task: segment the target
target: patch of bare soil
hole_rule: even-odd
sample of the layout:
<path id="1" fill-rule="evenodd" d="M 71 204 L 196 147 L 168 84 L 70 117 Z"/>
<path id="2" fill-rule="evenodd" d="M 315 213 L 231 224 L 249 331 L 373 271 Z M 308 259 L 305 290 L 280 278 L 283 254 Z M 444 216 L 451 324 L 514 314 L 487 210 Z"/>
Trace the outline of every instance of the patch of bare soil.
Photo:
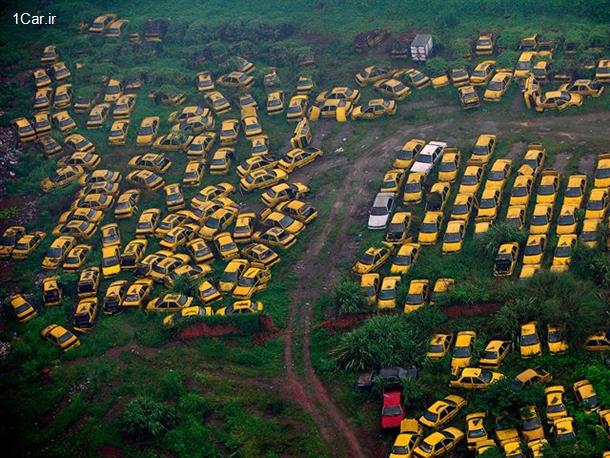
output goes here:
<path id="1" fill-rule="evenodd" d="M 589 174 L 593 172 L 595 168 L 596 164 L 596 154 L 588 154 L 582 156 L 579 162 L 578 169 L 581 173 Z"/>
<path id="2" fill-rule="evenodd" d="M 507 158 L 512 160 L 515 161 L 520 158 L 525 154 L 527 148 L 527 144 L 524 142 L 516 142 L 518 143 L 513 143 L 510 148 L 507 155 Z"/>
<path id="3" fill-rule="evenodd" d="M 568 165 L 571 155 L 570 153 L 566 152 L 560 152 L 562 153 L 557 153 L 554 158 L 553 164 L 553 168 L 557 170 L 561 173 L 563 173 L 566 169 Z"/>
<path id="4" fill-rule="evenodd" d="M 347 316 L 341 316 L 327 320 L 321 322 L 319 326 L 331 332 L 335 332 L 339 330 L 344 330 L 355 327 L 360 324 L 368 318 L 368 315 L 349 315 Z"/>
<path id="5" fill-rule="evenodd" d="M 445 307 L 442 308 L 449 318 L 456 318 L 477 315 L 491 315 L 501 308 L 504 305 L 500 303 L 481 303 L 477 304 L 462 304 Z"/>
<path id="6" fill-rule="evenodd" d="M 195 323 L 180 330 L 178 334 L 180 339 L 191 339 L 201 337 L 218 337 L 231 334 L 240 334 L 241 332 L 238 328 L 231 326 L 210 326 L 204 323 Z"/>
<path id="7" fill-rule="evenodd" d="M 124 458 L 125 456 L 122 451 L 118 448 L 110 445 L 103 445 L 98 452 L 98 456 L 105 458 Z"/>

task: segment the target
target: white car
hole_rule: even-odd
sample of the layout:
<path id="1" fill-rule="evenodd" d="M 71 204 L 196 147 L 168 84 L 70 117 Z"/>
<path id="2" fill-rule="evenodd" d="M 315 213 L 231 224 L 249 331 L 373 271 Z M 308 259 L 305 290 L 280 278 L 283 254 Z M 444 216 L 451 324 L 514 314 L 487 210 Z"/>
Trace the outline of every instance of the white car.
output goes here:
<path id="1" fill-rule="evenodd" d="M 422 173 L 427 176 L 430 172 L 436 162 L 439 161 L 447 145 L 445 142 L 431 141 L 425 146 L 416 157 L 415 161 L 411 167 L 410 172 L 415 172 Z"/>
<path id="2" fill-rule="evenodd" d="M 382 192 L 376 195 L 373 205 L 369 213 L 368 228 L 372 230 L 381 230 L 386 229 L 389 220 L 395 208 L 395 197 L 393 193 Z"/>

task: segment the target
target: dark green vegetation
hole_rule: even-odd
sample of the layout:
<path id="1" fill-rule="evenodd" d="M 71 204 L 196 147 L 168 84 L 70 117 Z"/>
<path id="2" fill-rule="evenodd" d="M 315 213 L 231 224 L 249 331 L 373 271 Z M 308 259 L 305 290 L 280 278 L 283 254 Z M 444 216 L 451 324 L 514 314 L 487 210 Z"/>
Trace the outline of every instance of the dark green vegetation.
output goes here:
<path id="1" fill-rule="evenodd" d="M 289 95 L 300 72 L 312 76 L 319 90 L 338 84 L 353 85 L 353 73 L 365 65 L 390 61 L 386 53 L 376 48 L 363 56 L 352 49 L 352 38 L 363 30 L 381 27 L 397 33 L 406 28 L 432 32 L 440 55 L 426 65 L 427 72 L 468 63 L 463 57 L 479 29 L 500 32 L 499 63 L 510 65 L 519 56 L 515 49 L 519 38 L 537 31 L 576 42 L 580 53 L 570 58 L 558 52 L 556 67 L 589 66 L 600 53 L 597 45 L 608 47 L 608 9 L 606 1 L 431 1 L 425 2 L 342 0 L 278 2 L 259 1 L 205 1 L 201 6 L 185 0 L 151 2 L 90 2 L 68 1 L 6 5 L 0 30 L 1 124 L 6 125 L 14 116 L 29 115 L 33 90 L 23 72 L 37 67 L 41 47 L 54 42 L 72 72 L 76 95 L 90 95 L 102 89 L 102 77 L 140 78 L 143 84 L 131 122 L 129 146 L 143 116 L 156 114 L 164 121 L 175 108 L 156 104 L 149 91 L 186 92 L 189 102 L 200 103 L 193 81 L 195 72 L 206 69 L 221 73 L 230 67 L 230 57 L 240 54 L 257 64 L 257 78 L 270 66 L 277 66 L 283 88 Z M 107 446 L 120 448 L 127 456 L 322 456 L 328 452 L 311 420 L 291 403 L 281 391 L 284 380 L 281 336 L 255 346 L 250 336 L 197 339 L 186 343 L 161 330 L 159 317 L 134 313 L 102 318 L 80 348 L 64 356 L 39 338 L 39 332 L 48 322 L 69 323 L 74 301 L 75 275 L 62 275 L 61 281 L 69 294 L 62 307 L 44 311 L 43 316 L 21 327 L 5 312 L 1 340 L 11 342 L 11 353 L 2 362 L 1 430 L 7 456 L 94 456 Z M 469 239 L 459 256 L 440 256 L 440 247 L 426 249 L 408 278 L 456 277 L 457 287 L 443 303 L 408 317 L 377 316 L 345 337 L 316 328 L 311 338 L 314 363 L 353 425 L 374 442 L 367 451 L 377 450 L 379 391 L 364 395 L 351 389 L 356 373 L 337 369 L 337 364 L 353 369 L 388 364 L 423 366 L 420 379 L 406 386 L 409 416 L 417 415 L 430 403 L 448 393 L 449 361 L 431 364 L 422 360 L 432 331 L 476 329 L 478 333 L 476 359 L 489 337 L 513 337 L 524 320 L 538 319 L 541 326 L 556 320 L 567 323 L 572 351 L 566 356 L 525 361 L 513 352 L 502 369 L 509 378 L 528 366 L 542 365 L 565 387 L 583 377 L 593 381 L 603 406 L 610 407 L 609 374 L 602 360 L 579 350 L 584 336 L 606 323 L 610 271 L 606 254 L 579 250 L 571 273 L 562 276 L 544 275 L 524 285 L 491 279 L 494 238 L 477 243 Z M 508 146 L 539 139 L 549 148 L 548 165 L 561 154 L 570 154 L 563 175 L 579 170 L 583 156 L 608 149 L 607 141 L 587 122 L 596 116 L 608 120 L 609 95 L 588 101 L 568 118 L 524 111 L 518 89 L 512 88 L 500 105 L 487 104 L 477 113 L 461 113 L 454 88 L 416 92 L 401 104 L 396 118 L 342 126 L 324 121 L 314 126 L 318 142 L 329 152 L 341 143 L 349 158 L 334 167 L 319 167 L 311 181 L 311 200 L 320 211 L 320 220 L 300 238 L 299 244 L 287 254 L 262 298 L 277 327 L 286 327 L 290 294 L 298 283 L 314 277 L 291 269 L 330 214 L 350 162 L 366 156 L 388 137 L 401 143 L 427 125 L 427 139 L 448 138 L 466 154 L 477 136 L 484 128 L 499 132 L 499 157 L 514 153 Z M 20 179 L 7 181 L 10 206 L 0 214 L 2 224 L 23 214 L 23 202 L 35 200 L 37 213 L 27 228 L 50 231 L 76 191 L 72 188 L 41 196 L 37 185 L 56 165 L 28 147 L 14 169 Z M 172 17 L 164 44 L 132 46 L 125 36 L 115 41 L 78 33 L 78 24 L 110 10 L 131 21 L 125 33 L 140 31 L 148 18 Z M 502 383 L 486 393 L 468 394 L 470 408 L 499 413 L 533 402 L 542 410 L 544 401 L 540 386 L 518 392 Z M 358 241 L 362 250 L 382 237 L 365 230 L 365 216 L 350 219 L 348 234 L 329 232 L 319 256 L 321 267 L 333 262 L 345 272 L 357 255 L 332 257 L 346 238 Z M 568 395 L 568 408 L 580 424 L 578 451 L 553 449 L 557 456 L 598 456 L 608 443 L 596 429 L 597 418 L 583 414 Z M 0 298 L 13 289 L 37 294 L 36 274 L 51 236 L 29 260 L 2 271 Z M 134 147 L 106 147 L 107 126 L 102 131 L 80 131 L 97 145 L 105 165 L 115 164 L 123 172 Z M 319 300 L 319 311 L 351 312 L 362 307 L 354 285 L 343 281 L 334 296 Z M 367 178 L 359 177 L 357 186 L 365 191 L 357 209 L 365 211 L 394 152 L 380 156 Z M 38 10 L 58 15 L 58 26 L 41 28 L 16 27 L 10 23 L 13 11 Z M 494 303 L 508 304 L 492 316 L 448 318 L 442 310 L 449 305 Z M 292 127 L 282 117 L 261 116 L 275 153 L 283 153 Z M 185 159 L 172 153 L 173 166 L 165 176 L 167 182 L 180 181 Z M 159 192 L 143 195 L 143 207 L 164 206 Z M 317 65 L 302 70 L 296 63 L 300 54 L 314 54 Z M 134 219 L 120 224 L 124 241 L 133 234 Z M 234 173 L 224 177 L 205 176 L 204 183 L 236 179 Z M 575 139 L 557 137 L 551 128 L 577 134 Z M 259 84 L 251 91 L 261 104 L 265 95 Z M 247 155 L 247 142 L 239 140 L 238 159 Z M 100 264 L 98 245 L 88 263 Z M 320 281 L 307 285 L 312 290 L 328 286 Z M 364 101 L 376 94 L 369 88 L 363 90 Z M 423 213 L 421 205 L 415 211 L 417 224 Z M 541 119 L 549 124 L 543 131 L 536 123 Z M 259 195 L 242 200 L 252 204 Z M 406 295 L 405 281 L 398 297 Z"/>

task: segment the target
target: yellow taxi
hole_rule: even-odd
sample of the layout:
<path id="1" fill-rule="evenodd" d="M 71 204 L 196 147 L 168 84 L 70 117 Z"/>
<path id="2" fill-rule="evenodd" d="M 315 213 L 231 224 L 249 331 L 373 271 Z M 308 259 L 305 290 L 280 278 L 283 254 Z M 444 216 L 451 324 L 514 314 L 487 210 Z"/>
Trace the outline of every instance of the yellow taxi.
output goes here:
<path id="1" fill-rule="evenodd" d="M 413 163 L 418 153 L 422 150 L 426 143 L 424 140 L 418 139 L 411 139 L 404 143 L 399 152 L 392 166 L 395 169 L 408 169 Z"/>
<path id="2" fill-rule="evenodd" d="M 577 240 L 577 236 L 574 234 L 567 234 L 565 235 L 561 235 L 558 240 L 555 249 L 551 267 L 551 272 L 565 272 L 569 269 Z"/>
<path id="3" fill-rule="evenodd" d="M 395 309 L 397 304 L 397 289 L 399 285 L 401 280 L 401 276 L 385 276 L 383 280 L 377 296 L 377 309 Z"/>
<path id="4" fill-rule="evenodd" d="M 439 334 L 434 334 L 431 338 L 426 356 L 430 359 L 434 361 L 439 360 L 445 357 L 448 353 L 450 349 L 453 342 L 454 336 L 452 333 L 437 333 Z"/>
<path id="5" fill-rule="evenodd" d="M 484 61 L 476 65 L 472 72 L 470 76 L 470 83 L 475 86 L 488 84 L 495 70 L 495 60 L 487 60 L 489 61 Z"/>
<path id="6" fill-rule="evenodd" d="M 459 171 L 460 165 L 460 154 L 459 150 L 450 151 L 449 152 L 450 148 L 446 148 L 439 165 L 438 181 L 443 182 L 453 182 L 457 179 L 457 175 Z"/>
<path id="7" fill-rule="evenodd" d="M 12 308 L 16 318 L 22 324 L 26 323 L 38 315 L 38 313 L 33 305 L 21 294 L 11 294 L 6 300 L 6 304 Z"/>
<path id="8" fill-rule="evenodd" d="M 405 243 L 400 246 L 393 259 L 390 269 L 390 274 L 407 274 L 418 258 L 420 251 L 420 245 L 416 243 Z"/>
<path id="9" fill-rule="evenodd" d="M 484 93 L 484 100 L 490 102 L 499 102 L 510 86 L 513 77 L 512 72 L 508 71 L 500 70 L 490 80 Z"/>
<path id="10" fill-rule="evenodd" d="M 465 235 L 466 223 L 461 220 L 455 220 L 453 221 L 449 221 L 444 235 L 442 247 L 442 255 L 457 253 L 462 250 Z"/>
<path id="11" fill-rule="evenodd" d="M 411 313 L 419 309 L 428 303 L 430 294 L 430 281 L 426 279 L 415 279 L 410 282 L 403 310 L 406 313 Z"/>
<path id="12" fill-rule="evenodd" d="M 62 326 L 55 324 L 51 324 L 43 329 L 41 332 L 41 336 L 46 339 L 65 352 L 80 346 L 80 341 L 74 334 Z"/>
<path id="13" fill-rule="evenodd" d="M 424 216 L 418 235 L 418 243 L 422 245 L 433 245 L 437 243 L 440 231 L 443 221 L 443 212 L 431 211 L 427 211 Z"/>
<path id="14" fill-rule="evenodd" d="M 538 331 L 538 327 L 536 322 L 529 322 L 521 325 L 520 329 L 519 346 L 520 354 L 522 358 L 528 358 L 542 355 L 542 349 Z"/>

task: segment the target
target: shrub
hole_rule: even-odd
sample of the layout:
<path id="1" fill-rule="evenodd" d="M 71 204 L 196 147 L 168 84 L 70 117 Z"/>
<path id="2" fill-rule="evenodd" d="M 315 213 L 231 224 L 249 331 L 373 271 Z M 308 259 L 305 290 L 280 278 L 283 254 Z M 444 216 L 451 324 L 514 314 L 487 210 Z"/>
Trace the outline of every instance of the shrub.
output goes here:
<path id="1" fill-rule="evenodd" d="M 511 225 L 504 222 L 502 222 L 491 227 L 480 240 L 480 244 L 479 245 L 482 250 L 482 254 L 488 257 L 495 257 L 497 253 L 499 246 L 505 243 L 513 242 L 517 242 L 522 246 L 525 242 L 527 237 L 526 233 Z"/>
<path id="2" fill-rule="evenodd" d="M 361 312 L 368 305 L 365 297 L 359 285 L 355 282 L 348 278 L 346 278 L 335 286 L 332 297 L 332 302 L 337 311 L 337 313 L 341 315 L 346 314 L 352 314 Z"/>
<path id="3" fill-rule="evenodd" d="M 141 396 L 135 398 L 129 403 L 121 417 L 121 422 L 125 433 L 130 436 L 140 439 L 156 438 L 164 435 L 168 429 L 172 427 L 175 422 L 175 416 L 172 410 L 165 405 L 145 396 Z"/>
<path id="4" fill-rule="evenodd" d="M 446 60 L 441 57 L 433 57 L 426 62 L 425 67 L 426 72 L 432 76 L 441 75 L 446 73 L 448 68 L 448 64 Z"/>
<path id="5" fill-rule="evenodd" d="M 359 328 L 343 336 L 337 346 L 332 350 L 331 355 L 339 367 L 349 370 L 355 371 L 386 366 L 409 366 L 421 363 L 425 354 L 428 339 L 433 329 L 445 319 L 444 315 L 435 307 L 426 307 L 411 314 L 398 316 L 394 315 L 378 316 L 371 318 Z"/>
<path id="6" fill-rule="evenodd" d="M 180 373 L 173 370 L 168 370 L 164 375 L 160 382 L 161 392 L 163 399 L 168 400 L 176 400 L 181 397 L 184 392 L 185 388 L 184 388 L 182 375 Z"/>

